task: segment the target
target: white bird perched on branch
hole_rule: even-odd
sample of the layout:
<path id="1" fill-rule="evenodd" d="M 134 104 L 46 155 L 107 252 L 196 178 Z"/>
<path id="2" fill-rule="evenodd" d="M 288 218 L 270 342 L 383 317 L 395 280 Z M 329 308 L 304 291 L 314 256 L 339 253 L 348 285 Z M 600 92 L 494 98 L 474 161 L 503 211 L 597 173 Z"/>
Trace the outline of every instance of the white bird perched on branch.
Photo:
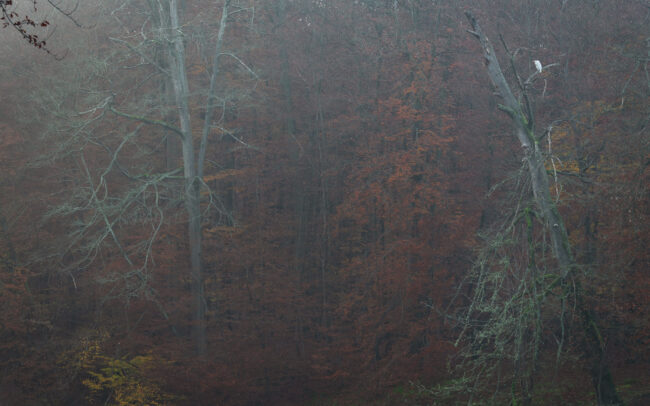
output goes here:
<path id="1" fill-rule="evenodd" d="M 540 61 L 538 60 L 534 60 L 533 62 L 537 70 L 537 72 L 541 73 L 542 71 L 542 65 Z"/>

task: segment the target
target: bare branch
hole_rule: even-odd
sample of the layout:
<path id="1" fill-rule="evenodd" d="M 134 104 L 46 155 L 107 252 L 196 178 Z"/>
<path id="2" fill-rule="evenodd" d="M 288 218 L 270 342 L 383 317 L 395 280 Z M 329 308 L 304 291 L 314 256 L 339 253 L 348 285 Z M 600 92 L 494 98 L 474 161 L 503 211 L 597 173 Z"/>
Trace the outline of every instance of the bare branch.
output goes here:
<path id="1" fill-rule="evenodd" d="M 145 60 L 150 64 L 155 67 L 161 72 L 167 75 L 172 74 L 168 70 L 163 68 L 162 66 L 145 54 L 132 45 L 128 42 L 118 38 L 109 37 L 110 40 L 124 45 L 133 52 L 137 54 Z"/>
<path id="2" fill-rule="evenodd" d="M 176 134 L 182 139 L 184 138 L 183 132 L 178 128 L 168 123 L 161 120 L 151 119 L 143 116 L 133 115 L 116 110 L 110 102 L 108 106 L 111 112 L 119 116 L 146 123 L 148 124 L 157 125 L 172 131 Z"/>
<path id="3" fill-rule="evenodd" d="M 56 3 L 51 0 L 47 0 L 48 3 L 61 14 L 64 16 L 79 28 L 84 28 L 73 16 L 73 15 L 76 11 L 78 8 L 79 4 L 77 1 L 74 6 L 71 10 L 65 10 L 60 6 L 61 2 Z"/>

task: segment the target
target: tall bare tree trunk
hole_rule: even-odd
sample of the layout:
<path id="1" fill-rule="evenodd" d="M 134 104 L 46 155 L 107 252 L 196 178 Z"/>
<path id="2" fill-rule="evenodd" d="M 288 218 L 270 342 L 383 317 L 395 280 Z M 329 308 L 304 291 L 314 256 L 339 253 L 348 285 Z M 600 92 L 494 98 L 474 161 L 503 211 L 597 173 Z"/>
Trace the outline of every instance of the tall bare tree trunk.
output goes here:
<path id="1" fill-rule="evenodd" d="M 206 336 L 205 311 L 203 289 L 203 270 L 201 250 L 201 220 L 199 184 L 196 161 L 188 100 L 189 94 L 189 88 L 185 66 L 185 49 L 179 19 L 177 0 L 169 0 L 168 4 L 169 20 L 169 39 L 168 56 L 175 101 L 177 107 L 182 135 L 182 153 L 183 157 L 185 206 L 188 216 L 188 233 L 190 249 L 190 266 L 192 299 L 194 307 L 192 331 L 196 346 L 197 354 L 204 355 L 206 348 Z"/>
<path id="2" fill-rule="evenodd" d="M 194 309 L 193 318 L 193 334 L 196 344 L 197 353 L 202 356 L 206 350 L 206 328 L 202 254 L 202 240 L 200 196 L 201 181 L 203 177 L 205 157 L 209 135 L 212 128 L 216 84 L 219 72 L 218 62 L 221 51 L 228 14 L 230 0 L 224 1 L 221 19 L 213 56 L 211 77 L 205 104 L 205 115 L 198 154 L 197 155 L 194 147 L 190 112 L 188 100 L 190 93 L 186 71 L 185 48 L 181 25 L 179 19 L 179 5 L 178 0 L 168 0 L 168 9 L 160 8 L 161 15 L 168 10 L 169 24 L 169 29 L 166 34 L 169 45 L 167 52 L 176 105 L 178 112 L 182 137 L 182 154 L 183 158 L 185 207 L 188 215 L 188 232 L 190 251 L 191 292 Z"/>
<path id="3" fill-rule="evenodd" d="M 503 98 L 504 104 L 498 107 L 508 114 L 512 120 L 516 135 L 524 150 L 524 159 L 527 165 L 535 202 L 550 236 L 554 255 L 559 265 L 561 285 L 566 286 L 576 267 L 576 263 L 572 255 L 568 236 L 561 216 L 550 194 L 548 174 L 545 167 L 542 151 L 534 134 L 533 116 L 530 108 L 524 111 L 521 104 L 515 97 L 503 74 L 491 43 L 481 29 L 477 21 L 470 12 L 466 12 L 466 16 L 472 27 L 471 33 L 481 44 L 488 74 L 498 93 Z M 600 332 L 593 315 L 584 302 L 580 288 L 575 292 L 579 315 L 582 317 L 583 331 L 586 337 L 585 354 L 590 363 L 590 374 L 595 387 L 599 405 L 621 405 L 622 403 L 618 395 L 604 355 L 604 346 Z"/>

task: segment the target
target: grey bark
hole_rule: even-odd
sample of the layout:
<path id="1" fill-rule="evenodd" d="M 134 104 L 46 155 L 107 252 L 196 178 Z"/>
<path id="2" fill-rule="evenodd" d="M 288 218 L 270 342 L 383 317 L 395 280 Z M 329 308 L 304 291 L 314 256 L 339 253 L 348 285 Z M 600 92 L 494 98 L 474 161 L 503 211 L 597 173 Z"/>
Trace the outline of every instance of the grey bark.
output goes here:
<path id="1" fill-rule="evenodd" d="M 183 163 L 185 208 L 188 215 L 188 234 L 190 249 L 190 263 L 191 287 L 193 306 L 193 334 L 198 355 L 203 355 L 206 350 L 206 331 L 202 252 L 202 238 L 200 196 L 200 190 L 204 169 L 205 155 L 213 118 L 216 83 L 219 71 L 218 62 L 221 51 L 228 13 L 229 0 L 224 2 L 214 55 L 210 84 L 206 98 L 205 115 L 198 156 L 196 154 L 192 130 L 189 103 L 190 92 L 186 70 L 185 47 L 179 12 L 179 0 L 169 0 L 164 5 L 160 2 L 151 2 L 154 13 L 158 13 L 157 20 L 161 22 L 160 29 L 161 39 L 167 44 L 166 55 L 168 59 L 169 76 L 173 89 L 180 127 Z"/>
<path id="2" fill-rule="evenodd" d="M 205 310 L 203 296 L 203 270 L 201 250 L 201 217 L 199 191 L 199 185 L 197 177 L 197 170 L 191 125 L 191 120 L 188 100 L 189 96 L 189 87 L 185 65 L 185 52 L 183 38 L 178 15 L 178 4 L 176 0 L 168 0 L 168 11 L 169 25 L 165 33 L 169 45 L 167 51 L 170 79 L 172 83 L 182 136 L 182 148 L 184 179 L 185 208 L 188 215 L 188 233 L 190 249 L 190 267 L 192 300 L 194 305 L 193 323 L 192 327 L 198 355 L 204 354 L 206 349 Z M 162 15 L 165 11 L 160 3 L 158 3 Z"/>
<path id="3" fill-rule="evenodd" d="M 498 94 L 505 102 L 498 107 L 510 116 L 515 130 L 515 134 L 524 151 L 524 159 L 527 165 L 535 202 L 550 236 L 552 248 L 560 270 L 560 277 L 563 287 L 573 274 L 577 264 L 571 252 L 568 235 L 561 216 L 550 194 L 548 174 L 544 165 L 544 156 L 535 136 L 533 114 L 527 102 L 525 110 L 515 97 L 502 71 L 492 45 L 471 12 L 465 12 L 466 16 L 472 28 L 470 32 L 480 43 L 485 61 L 487 72 Z M 604 348 L 599 330 L 591 311 L 585 306 L 580 289 L 576 289 L 576 300 L 582 321 L 587 343 L 585 349 L 587 359 L 591 362 L 590 373 L 595 386 L 599 405 L 621 405 L 611 374 L 604 358 Z"/>
<path id="4" fill-rule="evenodd" d="M 183 190 L 184 206 L 188 216 L 188 237 L 190 252 L 190 264 L 191 290 L 193 306 L 192 317 L 192 334 L 196 344 L 197 354 L 202 355 L 206 350 L 206 302 L 204 296 L 204 285 L 202 249 L 202 223 L 201 190 L 206 186 L 203 180 L 206 153 L 210 135 L 215 125 L 214 112 L 216 105 L 216 90 L 220 72 L 219 60 L 222 55 L 227 55 L 233 58 L 257 79 L 257 75 L 234 54 L 222 52 L 227 22 L 230 15 L 231 0 L 224 0 L 222 4 L 222 12 L 212 60 L 210 82 L 204 102 L 204 117 L 198 150 L 195 148 L 190 105 L 190 97 L 197 98 L 191 93 L 186 68 L 185 46 L 187 39 L 183 30 L 187 23 L 181 21 L 184 15 L 184 0 L 146 0 L 151 12 L 151 19 L 154 29 L 154 39 L 161 52 L 163 61 L 153 59 L 125 41 L 114 38 L 110 39 L 126 46 L 164 74 L 169 85 L 164 88 L 171 91 L 169 97 L 176 111 L 178 126 L 173 125 L 167 116 L 163 121 L 117 111 L 109 104 L 109 109 L 117 115 L 149 124 L 160 126 L 172 132 L 179 139 L 182 150 Z M 175 154 L 169 149 L 167 159 L 168 168 Z M 251 147 L 224 129 L 217 127 L 244 145 Z M 235 9 L 234 13 L 245 9 Z M 223 114 L 219 120 L 223 121 Z"/>

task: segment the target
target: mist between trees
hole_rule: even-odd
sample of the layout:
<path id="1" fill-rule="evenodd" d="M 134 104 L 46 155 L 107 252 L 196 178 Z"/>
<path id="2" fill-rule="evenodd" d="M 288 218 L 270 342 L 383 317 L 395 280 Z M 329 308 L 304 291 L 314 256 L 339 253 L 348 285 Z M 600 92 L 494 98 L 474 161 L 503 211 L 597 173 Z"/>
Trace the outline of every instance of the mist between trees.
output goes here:
<path id="1" fill-rule="evenodd" d="M 263 405 L 643 405 L 650 398 L 650 357 L 648 220 L 650 7 L 647 1 L 533 0 L 462 1 L 240 0 L 110 0 L 98 2 L 0 2 L 4 19 L 0 72 L 0 403 L 16 405 Z"/>

